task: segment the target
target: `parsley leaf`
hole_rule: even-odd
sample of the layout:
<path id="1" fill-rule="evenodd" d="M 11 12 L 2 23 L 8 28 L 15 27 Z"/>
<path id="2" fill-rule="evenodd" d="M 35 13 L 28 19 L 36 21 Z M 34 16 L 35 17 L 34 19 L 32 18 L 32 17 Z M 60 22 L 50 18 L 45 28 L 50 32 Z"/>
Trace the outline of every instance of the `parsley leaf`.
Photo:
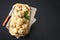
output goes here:
<path id="1" fill-rule="evenodd" d="M 28 20 L 30 19 L 30 16 L 28 16 L 24 17 Z"/>
<path id="2" fill-rule="evenodd" d="M 24 16 L 27 16 L 28 15 L 28 11 L 25 11 L 24 14 Z"/>
<path id="3" fill-rule="evenodd" d="M 30 16 L 28 16 L 28 11 L 25 11 L 24 17 L 28 20 L 30 19 Z"/>

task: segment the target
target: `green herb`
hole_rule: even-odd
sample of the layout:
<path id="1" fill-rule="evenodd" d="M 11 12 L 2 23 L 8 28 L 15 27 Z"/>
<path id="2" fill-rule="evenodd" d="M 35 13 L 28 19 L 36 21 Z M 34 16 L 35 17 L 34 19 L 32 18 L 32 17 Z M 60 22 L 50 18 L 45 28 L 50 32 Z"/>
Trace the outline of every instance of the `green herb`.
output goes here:
<path id="1" fill-rule="evenodd" d="M 25 13 L 24 16 L 27 16 L 28 15 L 28 11 L 23 12 Z"/>
<path id="2" fill-rule="evenodd" d="M 28 20 L 30 19 L 30 16 L 28 16 L 28 11 L 25 11 L 24 17 Z"/>
<path id="3" fill-rule="evenodd" d="M 26 16 L 25 18 L 29 20 L 30 18 L 30 16 Z"/>

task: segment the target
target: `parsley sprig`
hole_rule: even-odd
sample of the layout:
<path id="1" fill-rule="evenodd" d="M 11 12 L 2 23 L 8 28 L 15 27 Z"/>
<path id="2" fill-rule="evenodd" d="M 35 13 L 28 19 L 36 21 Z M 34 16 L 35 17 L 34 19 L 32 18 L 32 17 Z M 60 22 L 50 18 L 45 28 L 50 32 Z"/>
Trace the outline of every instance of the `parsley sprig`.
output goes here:
<path id="1" fill-rule="evenodd" d="M 26 11 L 24 13 L 24 17 L 28 20 L 30 19 L 30 15 L 29 17 L 28 14 L 30 12 Z"/>

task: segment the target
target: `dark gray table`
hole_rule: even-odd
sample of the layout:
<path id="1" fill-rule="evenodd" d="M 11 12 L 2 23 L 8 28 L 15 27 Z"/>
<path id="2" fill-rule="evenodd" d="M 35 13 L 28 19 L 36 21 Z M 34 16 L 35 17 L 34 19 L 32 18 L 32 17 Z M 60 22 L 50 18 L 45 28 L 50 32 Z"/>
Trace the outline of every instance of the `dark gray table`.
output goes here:
<path id="1" fill-rule="evenodd" d="M 58 40 L 60 38 L 58 37 L 59 35 L 60 30 L 59 32 L 60 21 L 58 20 L 60 20 L 59 16 L 60 18 L 59 13 L 60 9 L 59 8 L 59 1 L 54 1 L 56 0 L 52 1 L 54 0 L 47 1 L 49 0 L 19 0 L 21 1 L 17 0 L 0 0 L 0 40 L 17 40 L 16 38 L 11 36 L 6 28 L 2 26 L 2 23 L 10 11 L 12 7 L 12 5 L 18 2 L 19 3 L 24 3 L 29 4 L 29 5 L 37 8 L 37 12 L 35 16 L 35 17 L 37 20 L 32 26 L 32 27 L 29 34 L 27 35 L 23 38 L 19 38 L 18 40 Z"/>

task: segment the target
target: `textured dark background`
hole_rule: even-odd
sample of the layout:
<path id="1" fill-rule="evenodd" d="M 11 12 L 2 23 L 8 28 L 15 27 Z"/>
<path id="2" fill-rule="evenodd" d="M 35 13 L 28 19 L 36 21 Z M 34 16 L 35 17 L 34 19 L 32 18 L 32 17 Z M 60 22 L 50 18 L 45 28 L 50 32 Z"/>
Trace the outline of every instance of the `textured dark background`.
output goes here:
<path id="1" fill-rule="evenodd" d="M 60 30 L 59 26 L 60 28 L 60 14 L 59 10 L 60 12 L 59 6 L 60 8 L 59 4 L 60 5 L 58 0 L 48 0 L 50 1 L 46 0 L 19 0 L 21 1 L 17 0 L 0 0 L 0 40 L 17 40 L 16 38 L 11 36 L 6 28 L 2 26 L 2 23 L 10 11 L 13 5 L 14 4 L 18 2 L 19 3 L 24 3 L 29 4 L 29 5 L 37 8 L 37 11 L 35 17 L 37 20 L 32 26 L 32 27 L 29 34 L 27 35 L 23 38 L 19 38 L 18 40 L 57 40 L 60 38 L 59 31 L 60 33 L 59 29 Z"/>

